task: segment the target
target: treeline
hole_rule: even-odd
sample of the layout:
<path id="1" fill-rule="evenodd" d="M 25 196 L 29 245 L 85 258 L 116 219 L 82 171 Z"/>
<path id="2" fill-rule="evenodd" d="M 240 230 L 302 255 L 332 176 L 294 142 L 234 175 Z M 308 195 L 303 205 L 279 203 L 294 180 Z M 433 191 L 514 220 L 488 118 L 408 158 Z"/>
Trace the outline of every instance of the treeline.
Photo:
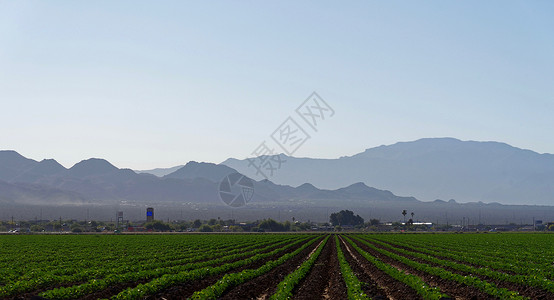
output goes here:
<path id="1" fill-rule="evenodd" d="M 236 220 L 225 220 L 212 218 L 208 220 L 202 220 L 198 219 L 190 221 L 184 220 L 175 220 L 165 222 L 161 220 L 156 220 L 149 222 L 127 222 L 121 223 L 100 221 L 56 220 L 16 221 L 12 222 L 8 221 L 0 221 L 0 232 L 16 232 L 20 233 L 31 232 L 71 232 L 75 233 L 88 232 L 101 232 L 126 231 L 141 232 L 145 231 L 164 232 L 266 232 L 277 232 L 302 231 L 311 230 L 321 225 L 311 222 L 293 222 L 289 221 L 281 222 L 271 219 L 267 219 L 248 222 L 236 222 Z"/>
<path id="2" fill-rule="evenodd" d="M 310 222 L 291 222 L 289 221 L 281 222 L 271 219 L 267 219 L 250 222 L 244 222 L 238 223 L 233 220 L 216 220 L 218 219 L 202 220 L 198 219 L 193 221 L 175 221 L 171 223 L 164 223 L 163 221 L 157 220 L 144 224 L 144 229 L 155 231 L 163 231 L 190 232 L 194 231 L 203 232 L 277 232 L 304 231 L 319 228 L 317 224 Z"/>

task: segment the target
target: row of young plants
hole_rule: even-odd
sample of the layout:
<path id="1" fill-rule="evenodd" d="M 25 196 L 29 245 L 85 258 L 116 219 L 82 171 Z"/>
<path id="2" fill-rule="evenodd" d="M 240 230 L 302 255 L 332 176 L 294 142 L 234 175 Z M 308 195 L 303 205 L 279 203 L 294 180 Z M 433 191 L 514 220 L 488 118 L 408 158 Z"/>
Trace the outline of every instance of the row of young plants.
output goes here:
<path id="1" fill-rule="evenodd" d="M 195 292 L 190 299 L 216 299 L 222 296 L 229 289 L 257 277 L 269 272 L 273 269 L 281 265 L 290 259 L 301 253 L 305 249 L 321 238 L 320 235 L 306 243 L 301 247 L 292 252 L 285 254 L 276 260 L 269 261 L 257 269 L 247 269 L 237 273 L 232 273 L 224 275 L 221 279 L 214 284 L 200 291 Z M 329 237 L 328 235 L 323 242 L 326 242 Z"/>
<path id="2" fill-rule="evenodd" d="M 510 233 L 512 234 L 448 235 L 384 235 L 379 237 L 380 240 L 397 242 L 417 247 L 422 247 L 433 251 L 457 254 L 465 254 L 470 253 L 481 258 L 485 261 L 495 262 L 500 269 L 514 265 L 524 269 L 522 270 L 533 268 L 529 271 L 533 273 L 540 272 L 552 279 L 548 274 L 554 274 L 554 267 L 551 262 L 554 261 L 554 243 L 552 243 L 554 236 L 551 234 L 526 234 Z M 509 271 L 513 270 L 505 269 Z"/>
<path id="3" fill-rule="evenodd" d="M 29 278 L 10 283 L 0 287 L 0 296 L 10 296 L 58 284 L 67 284 L 86 281 L 85 283 L 77 286 L 59 288 L 57 293 L 66 293 L 66 290 L 77 290 L 82 289 L 78 286 L 85 286 L 87 290 L 100 289 L 104 287 L 106 283 L 119 283 L 130 278 L 135 278 L 138 276 L 152 276 L 161 272 L 179 272 L 186 268 L 205 265 L 207 263 L 194 263 L 199 261 L 208 260 L 208 264 L 223 261 L 234 258 L 233 254 L 238 254 L 242 256 L 249 254 L 248 250 L 255 249 L 255 251 L 260 251 L 260 247 L 267 245 L 269 241 L 265 241 L 243 248 L 234 249 L 231 251 L 224 251 L 217 249 L 195 256 L 193 252 L 185 259 L 179 259 L 178 255 L 174 261 L 171 257 L 165 257 L 165 262 L 158 262 L 158 260 L 150 260 L 156 262 L 147 264 L 141 263 L 139 259 L 134 264 L 129 264 L 125 261 L 121 261 L 115 266 L 107 264 L 105 268 L 80 270 L 79 267 L 69 268 L 74 271 L 72 275 L 55 276 L 48 273 L 34 272 L 30 272 Z M 220 257 L 222 253 L 227 253 L 225 259 Z M 268 248 L 275 247 L 275 244 L 269 244 Z M 197 253 L 202 251 L 196 249 Z M 285 243 L 288 239 L 281 242 Z"/>
<path id="4" fill-rule="evenodd" d="M 454 248 L 438 248 L 441 250 L 425 248 L 423 249 L 438 253 L 448 253 L 446 257 L 450 258 L 457 257 L 467 262 L 489 267 L 497 270 L 513 272 L 519 274 L 536 275 L 540 275 L 551 280 L 554 280 L 554 266 L 552 263 L 554 257 L 550 256 L 545 256 L 529 251 L 528 248 L 541 248 L 541 245 L 534 245 L 531 243 L 522 248 L 516 248 L 501 247 L 502 251 L 498 250 L 494 245 L 490 245 L 491 250 L 475 248 L 469 248 L 465 247 L 460 249 Z M 549 250 L 546 248 L 542 248 L 545 252 Z"/>
<path id="5" fill-rule="evenodd" d="M 240 244 L 247 245 L 253 241 L 245 238 L 233 240 L 224 237 L 220 240 L 192 237 L 165 240 L 153 239 L 160 242 L 157 247 L 141 245 L 142 239 L 136 237 L 108 236 L 103 236 L 96 238 L 89 236 L 63 236 L 63 249 L 55 242 L 61 242 L 58 238 L 52 239 L 48 236 L 24 236 L 22 241 L 16 240 L 4 248 L 10 249 L 24 242 L 29 242 L 31 245 L 26 245 L 25 250 L 15 251 L 0 250 L 4 256 L 12 259 L 8 262 L 1 263 L 0 274 L 0 280 L 4 285 L 12 282 L 32 280 L 36 277 L 47 277 L 69 275 L 74 275 L 84 269 L 92 272 L 125 265 L 150 264 L 154 262 L 165 262 L 181 258 L 192 257 L 199 252 L 214 251 L 220 249 L 240 248 Z M 56 249 L 55 255 L 47 255 L 49 250 Z M 188 240 L 192 242 L 183 247 Z M 85 246 L 88 251 L 82 251 Z"/>
<path id="6" fill-rule="evenodd" d="M 223 248 L 221 244 L 216 247 L 206 244 L 204 248 L 199 247 L 195 245 L 182 253 L 171 251 L 164 255 L 145 258 L 145 257 L 137 255 L 123 257 L 116 259 L 105 258 L 96 260 L 94 266 L 89 263 L 95 260 L 87 256 L 87 253 L 75 253 L 74 256 L 85 262 L 89 262 L 87 266 L 80 264 L 69 265 L 61 264 L 57 264 L 50 261 L 50 265 L 49 269 L 56 268 L 52 270 L 46 270 L 34 265 L 32 270 L 27 272 L 20 276 L 9 278 L 5 278 L 6 286 L 12 285 L 19 292 L 26 291 L 23 286 L 31 290 L 38 287 L 42 287 L 55 284 L 77 282 L 92 279 L 97 279 L 108 274 L 115 273 L 119 274 L 163 267 L 188 263 L 200 260 L 208 259 L 219 256 L 221 252 L 233 253 L 244 251 L 244 247 L 248 245 L 249 241 L 245 241 L 236 245 L 230 244 Z M 269 241 L 263 241 L 245 248 L 255 248 Z M 0 287 L 0 295 L 10 288 Z M 22 268 L 19 272 L 25 272 L 26 269 Z M 199 256 L 198 253 L 204 253 Z"/>
<path id="7" fill-rule="evenodd" d="M 285 279 L 278 284 L 276 291 L 270 298 L 272 300 L 283 300 L 292 298 L 294 288 L 306 277 L 312 268 L 327 242 L 330 236 L 328 235 L 319 245 L 316 249 L 315 252 L 294 271 L 285 277 Z"/>
<path id="8" fill-rule="evenodd" d="M 443 279 L 457 282 L 468 286 L 472 286 L 494 297 L 502 299 L 527 299 L 517 293 L 519 292 L 509 290 L 504 288 L 500 288 L 493 283 L 482 280 L 478 277 L 469 275 L 465 276 L 451 272 L 442 268 L 432 266 L 428 264 L 417 262 L 403 256 L 391 252 L 375 246 L 369 242 L 357 236 L 353 238 L 374 250 L 380 253 L 415 269 Z"/>
<path id="9" fill-rule="evenodd" d="M 343 279 L 345 283 L 347 290 L 347 295 L 349 300 L 359 300 L 370 299 L 363 291 L 359 280 L 352 270 L 346 259 L 342 250 L 340 246 L 340 242 L 338 237 L 336 234 L 335 240 L 337 255 Z"/>
<path id="10" fill-rule="evenodd" d="M 434 300 L 448 298 L 448 296 L 442 292 L 439 288 L 430 286 L 419 277 L 412 274 L 408 274 L 378 259 L 362 249 L 349 238 L 345 236 L 344 238 L 348 243 L 351 246 L 361 255 L 367 260 L 379 269 L 395 279 L 405 284 L 413 289 L 425 299 Z"/>
<path id="11" fill-rule="evenodd" d="M 75 299 L 94 292 L 100 291 L 114 285 L 123 283 L 134 282 L 141 280 L 146 280 L 188 272 L 192 274 L 198 274 L 197 270 L 201 269 L 214 268 L 214 266 L 221 264 L 228 266 L 234 267 L 247 260 L 260 259 L 264 257 L 270 253 L 283 251 L 290 247 L 302 242 L 309 237 L 305 237 L 291 243 L 287 240 L 261 248 L 257 247 L 253 250 L 236 253 L 205 261 L 185 264 L 163 268 L 150 269 L 136 272 L 129 272 L 124 274 L 112 273 L 101 279 L 94 279 L 82 284 L 73 286 L 53 289 L 40 294 L 41 297 L 52 299 Z M 224 264 L 232 260 L 239 260 L 239 263 L 233 264 Z M 267 253 L 263 252 L 279 247 L 286 243 L 284 247 L 279 248 Z"/>
<path id="12" fill-rule="evenodd" d="M 500 265 L 496 263 L 477 258 L 470 254 L 465 254 L 461 253 L 455 254 L 439 252 L 416 247 L 413 249 L 424 253 L 415 252 L 392 246 L 395 244 L 388 244 L 375 239 L 371 239 L 373 242 L 403 254 L 419 258 L 442 266 L 446 266 L 459 271 L 477 274 L 501 281 L 505 281 L 526 286 L 532 286 L 544 289 L 554 293 L 554 282 L 550 280 L 542 273 L 534 268 L 525 269 L 506 263 L 501 265 L 517 274 L 510 274 L 493 270 L 494 269 L 500 269 Z M 472 264 L 479 265 L 479 267 L 474 267 L 470 265 L 457 262 L 464 261 Z M 442 259 L 435 256 L 451 258 L 456 261 Z"/>

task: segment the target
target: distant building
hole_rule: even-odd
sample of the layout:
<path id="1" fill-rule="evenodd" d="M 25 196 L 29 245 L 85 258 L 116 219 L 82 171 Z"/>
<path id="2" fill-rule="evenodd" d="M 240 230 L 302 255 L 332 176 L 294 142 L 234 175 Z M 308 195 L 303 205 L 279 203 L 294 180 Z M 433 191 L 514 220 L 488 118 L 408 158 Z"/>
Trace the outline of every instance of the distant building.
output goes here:
<path id="1" fill-rule="evenodd" d="M 116 229 L 120 229 L 118 228 L 122 225 L 123 221 L 123 211 L 118 211 L 116 215 Z"/>
<path id="2" fill-rule="evenodd" d="M 154 208 L 150 207 L 148 209 L 147 207 L 146 216 L 146 221 L 149 222 L 153 221 L 154 219 Z"/>

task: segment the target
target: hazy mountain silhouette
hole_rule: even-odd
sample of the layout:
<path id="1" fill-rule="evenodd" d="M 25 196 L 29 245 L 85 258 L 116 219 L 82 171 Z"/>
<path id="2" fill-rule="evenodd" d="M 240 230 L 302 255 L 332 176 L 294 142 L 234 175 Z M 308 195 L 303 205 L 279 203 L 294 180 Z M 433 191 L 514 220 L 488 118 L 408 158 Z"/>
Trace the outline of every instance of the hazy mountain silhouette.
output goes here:
<path id="1" fill-rule="evenodd" d="M 162 177 L 164 176 L 172 173 L 183 167 L 185 165 L 178 165 L 180 166 L 176 166 L 168 168 L 158 168 L 147 170 L 133 170 L 137 173 L 143 173 L 150 174 L 154 175 L 158 177 Z"/>
<path id="2" fill-rule="evenodd" d="M 71 206 L 61 204 L 84 205 L 92 209 L 102 208 L 111 214 L 114 208 L 124 204 L 127 210 L 143 211 L 138 207 L 149 205 L 165 208 L 169 214 L 175 214 L 175 210 L 187 211 L 191 217 L 197 217 L 198 210 L 202 208 L 206 216 L 213 217 L 228 213 L 230 209 L 218 197 L 219 178 L 236 171 L 225 165 L 191 162 L 169 176 L 162 178 L 149 174 L 138 174 L 128 169 L 119 169 L 104 159 L 90 159 L 79 162 L 68 170 L 53 160 L 34 161 L 26 158 L 13 151 L 0 151 L 0 197 L 0 204 L 22 213 L 36 214 L 38 207 L 52 206 L 81 218 L 82 210 L 71 211 Z M 336 189 L 320 189 L 309 183 L 303 183 L 296 187 L 274 183 L 268 180 L 260 180 L 254 184 L 255 191 L 253 199 L 247 206 L 235 212 L 248 219 L 270 216 L 277 218 L 282 215 L 325 220 L 329 212 L 345 209 L 351 209 L 366 217 L 376 216 L 390 220 L 401 220 L 401 210 L 415 211 L 418 219 L 444 222 L 464 218 L 479 220 L 481 216 L 489 222 L 530 222 L 534 217 L 546 219 L 554 213 L 554 206 L 511 206 L 496 204 L 473 203 L 461 204 L 453 200 L 445 201 L 422 202 L 412 197 L 400 197 L 387 190 L 376 189 L 360 182 Z M 335 180 L 344 180 L 338 171 L 341 163 L 354 158 L 344 158 L 336 160 L 328 160 L 333 164 Z M 289 158 L 293 164 L 298 161 L 309 164 L 323 160 L 314 160 Z M 310 166 L 320 170 L 330 167 L 315 164 Z M 363 166 L 365 157 L 361 155 L 356 163 Z M 497 159 L 500 154 L 496 153 L 486 159 Z M 414 157 L 429 156 L 424 152 Z M 394 156 L 401 157 L 406 154 L 400 152 Z M 292 174 L 301 177 L 309 174 Z M 363 155 L 367 155 L 372 151 L 366 151 Z"/>
<path id="3" fill-rule="evenodd" d="M 55 188 L 46 186 L 24 183 L 9 183 L 4 181 L 0 181 L 0 203 L 21 204 L 44 205 L 80 204 L 89 202 L 87 198 L 81 194 Z"/>
<path id="4" fill-rule="evenodd" d="M 62 202 L 74 201 L 78 203 L 85 201 L 103 203 L 113 203 L 118 201 L 219 203 L 218 188 L 219 182 L 226 176 L 237 171 L 227 166 L 192 161 L 176 171 L 161 178 L 150 174 L 138 174 L 128 169 L 119 169 L 104 159 L 94 158 L 84 160 L 67 169 L 53 160 L 34 161 L 26 158 L 13 151 L 2 151 L 0 155 L 0 168 L 3 178 L 7 179 L 0 188 L 4 201 L 17 202 L 48 200 L 44 203 L 54 204 L 57 196 Z M 276 202 L 300 199 L 359 199 L 384 201 L 405 200 L 405 198 L 398 197 L 387 191 L 382 191 L 369 187 L 362 183 L 355 184 L 336 190 L 322 190 L 308 183 L 295 187 L 274 184 L 266 179 L 255 183 L 256 196 L 259 201 Z"/>
<path id="5" fill-rule="evenodd" d="M 199 178 L 203 178 L 208 179 L 214 182 L 219 182 L 226 176 L 237 171 L 227 166 L 223 165 L 218 165 L 211 163 L 200 162 L 191 161 L 181 168 L 163 177 L 164 178 L 189 179 Z"/>
<path id="6" fill-rule="evenodd" d="M 66 175 L 72 177 L 82 178 L 90 176 L 97 176 L 107 174 L 120 170 L 104 159 L 92 158 L 90 159 L 84 160 L 76 164 L 67 171 Z"/>
<path id="7" fill-rule="evenodd" d="M 18 153 L 9 149 L 4 151 L 0 151 L 0 180 L 9 181 L 25 173 L 38 164 L 36 161 L 26 158 L 22 156 Z"/>
<path id="8" fill-rule="evenodd" d="M 412 195 L 421 200 L 446 199 L 454 198 L 461 202 L 481 201 L 486 202 L 497 202 L 507 204 L 525 204 L 548 205 L 554 204 L 554 154 L 539 154 L 533 151 L 516 148 L 503 143 L 489 142 L 461 141 L 451 138 L 431 138 L 368 149 L 356 155 L 334 159 L 295 158 L 282 155 L 286 163 L 269 179 L 277 183 L 296 186 L 308 181 L 319 188 L 334 189 L 346 186 L 354 182 L 364 182 L 379 189 L 390 190 L 401 195 Z M 256 170 L 248 165 L 246 160 L 229 159 L 222 163 L 246 175 L 256 179 Z"/>

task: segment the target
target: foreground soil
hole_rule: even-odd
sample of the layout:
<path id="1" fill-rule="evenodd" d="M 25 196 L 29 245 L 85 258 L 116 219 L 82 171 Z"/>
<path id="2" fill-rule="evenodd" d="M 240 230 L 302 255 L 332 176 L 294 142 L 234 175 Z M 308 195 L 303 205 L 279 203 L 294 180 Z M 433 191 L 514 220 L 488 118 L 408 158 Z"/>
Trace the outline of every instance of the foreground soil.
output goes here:
<path id="1" fill-rule="evenodd" d="M 365 283 L 362 287 L 365 293 L 373 299 L 423 299 L 415 290 L 403 283 L 393 278 L 369 262 L 352 247 L 341 238 L 341 247 L 346 259 L 360 281 Z"/>
<path id="2" fill-rule="evenodd" d="M 428 284 L 431 286 L 439 287 L 442 292 L 448 295 L 452 298 L 461 300 L 465 299 L 469 300 L 492 299 L 498 299 L 490 295 L 482 292 L 476 288 L 468 286 L 449 280 L 445 280 L 422 271 L 417 270 L 413 268 L 386 256 L 357 241 L 354 241 L 359 247 L 373 256 L 376 257 L 384 262 L 397 268 L 407 273 L 415 275 L 423 279 Z M 396 298 L 399 299 L 408 299 L 406 298 Z"/>
<path id="3" fill-rule="evenodd" d="M 159 293 L 145 298 L 151 300 L 158 299 L 165 299 L 169 300 L 186 299 L 193 295 L 194 293 L 214 284 L 225 275 L 223 273 L 218 275 L 212 276 L 201 280 L 193 281 L 174 286 Z M 277 254 L 249 265 L 233 270 L 227 273 L 236 273 L 246 269 L 257 269 L 269 261 L 277 259 L 287 253 L 292 252 L 301 247 L 302 243 L 297 245 Z M 306 256 L 318 243 L 317 241 L 312 245 L 304 250 L 294 258 Z M 247 297 L 233 298 L 236 299 L 250 299 Z M 247 284 L 255 280 L 255 279 L 248 282 Z"/>
<path id="4" fill-rule="evenodd" d="M 230 290 L 219 299 L 268 299 L 276 290 L 277 285 L 290 273 L 292 272 L 308 258 L 310 253 L 316 248 L 323 239 L 323 237 L 297 255 L 278 267 L 263 275 L 255 278 Z"/>
<path id="5" fill-rule="evenodd" d="M 345 284 L 341 274 L 335 244 L 335 238 L 331 236 L 319 256 L 307 277 L 303 280 L 295 291 L 293 299 L 299 300 L 322 299 L 347 299 L 347 293 Z"/>

